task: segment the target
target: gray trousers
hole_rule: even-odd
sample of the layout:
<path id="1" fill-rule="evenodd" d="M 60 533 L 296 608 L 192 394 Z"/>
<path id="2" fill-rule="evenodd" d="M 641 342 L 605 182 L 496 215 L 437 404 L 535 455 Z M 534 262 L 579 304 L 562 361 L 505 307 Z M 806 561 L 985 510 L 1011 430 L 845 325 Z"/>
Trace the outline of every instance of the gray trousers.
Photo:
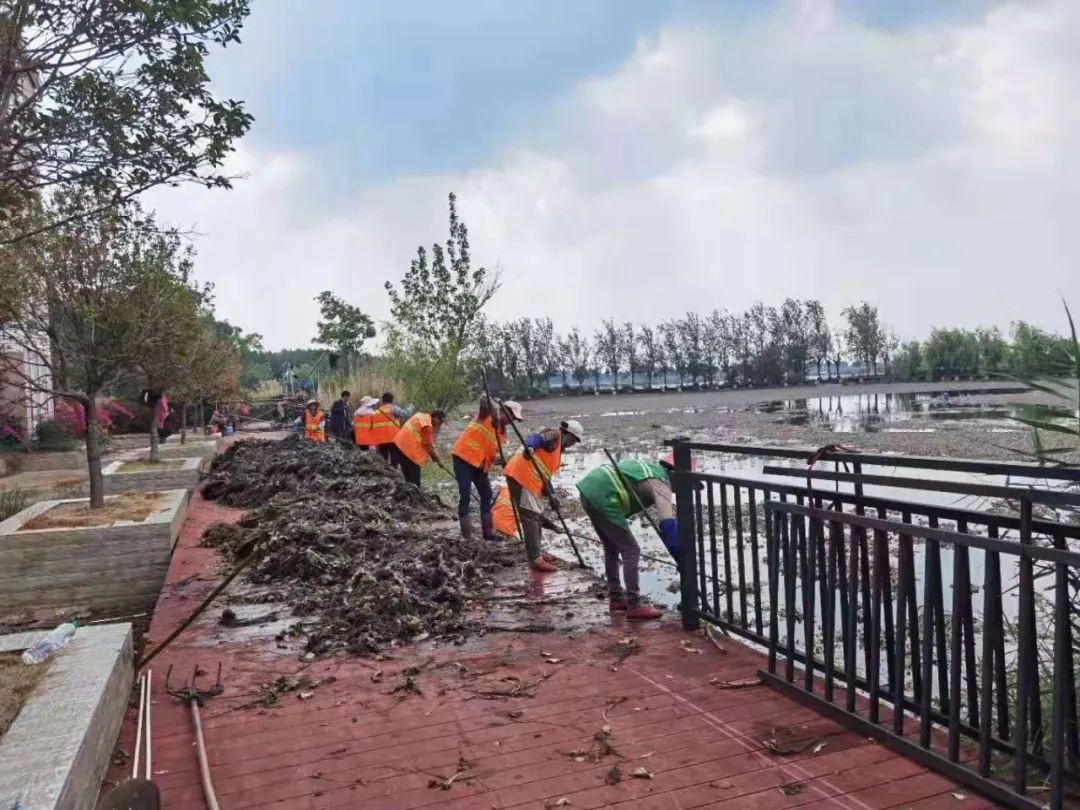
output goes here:
<path id="1" fill-rule="evenodd" d="M 518 508 L 517 510 L 525 540 L 526 549 L 529 561 L 534 561 L 541 556 L 542 520 L 542 515 L 533 511 L 521 508 L 520 499 L 522 488 L 514 479 L 507 478 L 506 480 L 511 500 Z"/>
<path id="2" fill-rule="evenodd" d="M 598 512 L 583 496 L 581 503 L 604 547 L 605 574 L 611 599 L 621 599 L 624 595 L 632 608 L 640 603 L 639 569 L 640 559 L 640 548 L 632 533 L 610 522 Z"/>

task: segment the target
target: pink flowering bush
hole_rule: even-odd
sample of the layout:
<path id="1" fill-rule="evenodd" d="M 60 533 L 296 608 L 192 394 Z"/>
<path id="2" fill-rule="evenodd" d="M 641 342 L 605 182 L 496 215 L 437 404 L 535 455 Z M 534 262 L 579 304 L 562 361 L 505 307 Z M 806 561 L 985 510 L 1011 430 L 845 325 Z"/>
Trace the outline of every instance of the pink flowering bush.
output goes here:
<path id="1" fill-rule="evenodd" d="M 86 415 L 84 407 L 80 404 L 66 400 L 62 400 L 56 403 L 54 421 L 66 425 L 74 436 L 78 438 L 84 438 L 86 434 Z M 112 431 L 114 427 L 119 427 L 128 423 L 133 419 L 133 413 L 116 401 L 110 401 L 100 405 L 97 410 L 96 417 L 100 432 L 106 434 Z"/>

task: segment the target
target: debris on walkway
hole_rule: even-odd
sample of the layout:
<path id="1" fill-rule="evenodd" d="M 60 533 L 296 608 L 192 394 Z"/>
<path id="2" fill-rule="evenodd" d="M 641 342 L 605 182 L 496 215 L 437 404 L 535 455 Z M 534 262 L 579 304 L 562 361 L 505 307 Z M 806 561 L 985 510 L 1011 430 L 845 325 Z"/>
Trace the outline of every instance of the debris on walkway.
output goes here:
<path id="1" fill-rule="evenodd" d="M 203 489 L 204 497 L 250 510 L 236 526 L 210 527 L 202 543 L 216 546 L 227 559 L 235 560 L 254 546 L 260 555 L 245 574 L 256 599 L 291 605 L 307 638 L 306 653 L 315 656 L 338 648 L 368 654 L 395 644 L 429 638 L 457 641 L 482 630 L 466 607 L 489 591 L 496 573 L 521 560 L 513 545 L 462 539 L 454 521 L 435 497 L 411 486 L 377 456 L 347 447 L 287 439 L 279 442 L 247 441 L 236 444 L 218 458 Z"/>

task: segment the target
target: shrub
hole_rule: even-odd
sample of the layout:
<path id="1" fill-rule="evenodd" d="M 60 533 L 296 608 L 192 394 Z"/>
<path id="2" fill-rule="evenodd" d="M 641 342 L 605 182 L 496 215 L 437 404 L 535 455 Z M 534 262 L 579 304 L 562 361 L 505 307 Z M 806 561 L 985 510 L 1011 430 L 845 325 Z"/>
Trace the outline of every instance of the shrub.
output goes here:
<path id="1" fill-rule="evenodd" d="M 0 491 L 0 521 L 5 520 L 20 512 L 28 506 L 30 502 L 30 497 L 28 492 L 17 487 Z"/>
<path id="2" fill-rule="evenodd" d="M 76 445 L 77 436 L 72 423 L 63 419 L 57 418 L 40 422 L 37 426 L 36 431 L 37 447 L 42 450 L 72 450 Z"/>
<path id="3" fill-rule="evenodd" d="M 0 417 L 0 449 L 17 449 L 25 446 L 26 440 L 20 425 L 11 418 Z"/>
<path id="4" fill-rule="evenodd" d="M 99 405 L 96 416 L 100 432 L 106 434 L 117 431 L 126 432 L 130 427 L 134 418 L 132 412 L 115 400 L 110 400 Z M 54 421 L 63 423 L 70 428 L 72 436 L 76 438 L 84 438 L 86 434 L 86 424 L 85 409 L 81 404 L 65 400 L 61 400 L 56 403 Z"/>

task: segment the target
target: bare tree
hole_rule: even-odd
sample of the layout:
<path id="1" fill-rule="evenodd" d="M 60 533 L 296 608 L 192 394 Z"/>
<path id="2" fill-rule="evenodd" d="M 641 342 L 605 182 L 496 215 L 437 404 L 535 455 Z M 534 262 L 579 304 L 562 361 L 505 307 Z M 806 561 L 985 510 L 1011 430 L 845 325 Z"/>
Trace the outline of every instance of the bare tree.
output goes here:
<path id="1" fill-rule="evenodd" d="M 671 369 L 679 378 L 678 389 L 682 390 L 687 369 L 686 355 L 684 353 L 680 322 L 672 320 L 662 323 L 659 328 L 661 333 L 664 350 L 664 354 L 668 361 Z"/>
<path id="2" fill-rule="evenodd" d="M 591 352 L 588 340 L 580 332 L 577 327 L 573 327 L 568 333 L 564 343 L 566 360 L 571 370 L 571 374 L 578 384 L 579 390 L 583 390 L 584 382 L 589 373 Z"/>

